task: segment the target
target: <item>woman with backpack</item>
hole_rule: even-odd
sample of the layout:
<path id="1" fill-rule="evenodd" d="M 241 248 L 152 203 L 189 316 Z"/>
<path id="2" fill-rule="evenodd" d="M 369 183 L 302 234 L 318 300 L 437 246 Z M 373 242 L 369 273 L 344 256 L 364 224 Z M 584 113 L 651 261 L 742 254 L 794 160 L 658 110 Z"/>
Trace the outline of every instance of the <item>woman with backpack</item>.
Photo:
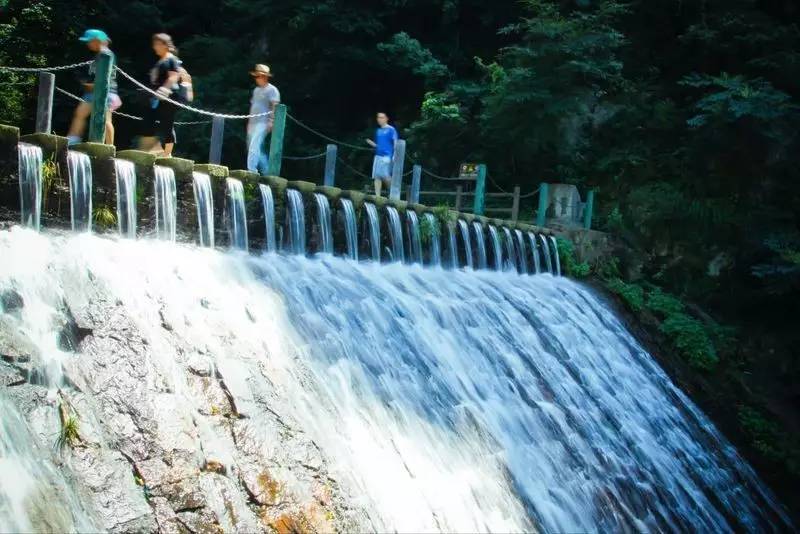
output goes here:
<path id="1" fill-rule="evenodd" d="M 191 99 L 185 88 L 188 80 L 181 79 L 188 76 L 182 67 L 180 59 L 176 56 L 177 51 L 170 36 L 164 32 L 152 36 L 152 47 L 158 59 L 150 73 L 151 88 L 159 95 L 151 99 L 146 118 L 147 135 L 159 138 L 163 148 L 162 156 L 171 157 L 176 139 L 174 128 L 175 116 L 178 108 L 170 102 L 166 98 L 178 101 Z"/>

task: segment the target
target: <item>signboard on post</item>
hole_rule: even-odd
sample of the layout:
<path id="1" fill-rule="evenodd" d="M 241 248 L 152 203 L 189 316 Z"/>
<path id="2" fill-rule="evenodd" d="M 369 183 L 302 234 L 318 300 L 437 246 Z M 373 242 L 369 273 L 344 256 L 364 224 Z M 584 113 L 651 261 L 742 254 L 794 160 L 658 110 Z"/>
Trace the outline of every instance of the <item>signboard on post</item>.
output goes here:
<path id="1" fill-rule="evenodd" d="M 459 176 L 459 180 L 470 181 L 476 181 L 478 177 L 479 169 L 479 163 L 463 163 L 460 165 Z"/>

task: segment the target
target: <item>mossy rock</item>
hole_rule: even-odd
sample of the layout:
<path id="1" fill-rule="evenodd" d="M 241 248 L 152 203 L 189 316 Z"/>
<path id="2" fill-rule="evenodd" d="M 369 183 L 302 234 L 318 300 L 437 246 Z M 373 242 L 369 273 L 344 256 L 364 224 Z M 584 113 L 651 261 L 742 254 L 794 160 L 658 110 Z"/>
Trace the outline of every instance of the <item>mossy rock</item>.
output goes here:
<path id="1" fill-rule="evenodd" d="M 362 192 L 351 190 L 343 190 L 341 194 L 341 198 L 349 198 L 352 202 L 354 206 L 357 210 L 363 206 L 365 199 L 367 195 Z"/>
<path id="2" fill-rule="evenodd" d="M 506 222 L 500 219 L 490 219 L 490 224 L 492 224 L 494 226 L 499 228 L 499 227 L 504 225 L 505 223 Z"/>
<path id="3" fill-rule="evenodd" d="M 474 220 L 486 226 L 490 224 L 490 220 L 488 217 L 484 216 L 475 216 Z"/>
<path id="4" fill-rule="evenodd" d="M 364 202 L 373 203 L 377 208 L 381 208 L 387 205 L 389 201 L 386 197 L 379 197 L 372 195 L 365 195 Z"/>
<path id="5" fill-rule="evenodd" d="M 8 146 L 16 148 L 16 145 L 20 142 L 20 137 L 19 128 L 12 126 L 0 124 L 0 146 L 6 147 Z"/>
<path id="6" fill-rule="evenodd" d="M 341 197 L 342 191 L 340 188 L 329 186 L 319 186 L 315 188 L 315 192 L 323 194 L 328 198 L 331 204 L 332 204 L 336 201 Z"/>
<path id="7" fill-rule="evenodd" d="M 474 214 L 466 213 L 461 213 L 460 212 L 459 217 L 460 218 L 471 224 L 475 219 L 476 216 Z"/>
<path id="8" fill-rule="evenodd" d="M 257 173 L 245 170 L 233 170 L 229 172 L 229 176 L 240 180 L 243 182 L 253 181 L 260 182 L 261 176 Z"/>
<path id="9" fill-rule="evenodd" d="M 421 215 L 424 213 L 432 212 L 432 209 L 422 204 L 416 203 L 409 203 L 408 208 L 414 211 L 419 215 Z"/>
<path id="10" fill-rule="evenodd" d="M 52 154 L 56 154 L 66 150 L 68 145 L 68 141 L 67 138 L 50 134 L 40 133 L 22 135 L 19 140 L 26 143 L 37 145 L 42 148 L 44 159 L 48 159 Z"/>
<path id="11" fill-rule="evenodd" d="M 394 207 L 399 211 L 397 212 L 405 212 L 408 207 L 408 202 L 397 200 L 389 200 L 387 205 L 390 205 Z"/>
<path id="12" fill-rule="evenodd" d="M 266 176 L 262 175 L 260 178 L 260 181 L 278 190 L 285 190 L 288 186 L 288 180 L 280 177 L 274 176 Z"/>
<path id="13" fill-rule="evenodd" d="M 191 160 L 173 157 L 158 157 L 155 161 L 155 165 L 171 168 L 175 173 L 176 177 L 190 177 L 194 169 L 194 162 Z"/>
<path id="14" fill-rule="evenodd" d="M 115 157 L 116 153 L 116 147 L 113 145 L 107 145 L 102 143 L 86 142 L 73 144 L 69 149 L 83 153 L 92 158 L 99 159 L 110 159 Z"/>
<path id="15" fill-rule="evenodd" d="M 229 175 L 229 169 L 225 166 L 214 164 L 195 164 L 193 167 L 193 171 L 208 174 L 211 178 L 216 179 L 226 179 Z"/>
<path id="16" fill-rule="evenodd" d="M 288 181 L 287 186 L 288 188 L 295 189 L 299 191 L 304 194 L 310 194 L 314 192 L 317 186 L 311 182 L 301 181 Z"/>
<path id="17" fill-rule="evenodd" d="M 117 158 L 133 162 L 138 167 L 152 167 L 155 163 L 157 156 L 154 154 L 149 152 L 137 150 L 124 150 L 118 152 L 116 155 Z"/>

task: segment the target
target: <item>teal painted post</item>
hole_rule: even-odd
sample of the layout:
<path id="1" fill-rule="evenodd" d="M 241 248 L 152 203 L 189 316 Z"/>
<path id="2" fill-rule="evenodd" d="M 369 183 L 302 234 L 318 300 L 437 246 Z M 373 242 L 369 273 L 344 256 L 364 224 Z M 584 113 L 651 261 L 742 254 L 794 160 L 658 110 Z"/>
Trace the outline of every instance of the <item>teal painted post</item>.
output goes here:
<path id="1" fill-rule="evenodd" d="M 273 129 L 272 129 L 269 155 L 268 170 L 268 175 L 275 176 L 280 176 L 281 168 L 287 111 L 287 107 L 283 104 L 279 104 L 276 108 L 274 114 Z"/>
<path id="2" fill-rule="evenodd" d="M 549 201 L 549 185 L 546 183 L 541 183 L 539 190 L 539 204 L 537 214 L 537 220 L 536 224 L 540 227 L 544 227 L 546 223 L 546 212 L 548 207 Z"/>
<path id="3" fill-rule="evenodd" d="M 338 149 L 336 144 L 328 144 L 326 148 L 326 156 L 324 174 L 324 185 L 327 186 L 333 187 L 335 183 L 335 177 L 337 154 Z"/>
<path id="4" fill-rule="evenodd" d="M 485 164 L 478 164 L 475 193 L 473 212 L 476 215 L 483 215 L 485 206 L 485 193 L 487 172 L 487 168 Z"/>
<path id="5" fill-rule="evenodd" d="M 421 165 L 415 164 L 412 168 L 412 182 L 411 186 L 409 199 L 411 203 L 419 203 L 419 198 L 420 188 L 422 169 Z"/>
<path id="6" fill-rule="evenodd" d="M 584 228 L 588 230 L 591 229 L 592 220 L 593 212 L 593 207 L 595 194 L 594 190 L 589 190 L 587 194 L 587 200 L 584 209 Z"/>
<path id="7" fill-rule="evenodd" d="M 111 70 L 114 66 L 111 53 L 107 50 L 103 50 L 97 57 L 96 62 L 96 69 L 93 90 L 93 97 L 92 110 L 90 119 L 89 142 L 103 143 L 105 140 L 105 133 L 107 106 L 107 102 L 110 84 Z"/>

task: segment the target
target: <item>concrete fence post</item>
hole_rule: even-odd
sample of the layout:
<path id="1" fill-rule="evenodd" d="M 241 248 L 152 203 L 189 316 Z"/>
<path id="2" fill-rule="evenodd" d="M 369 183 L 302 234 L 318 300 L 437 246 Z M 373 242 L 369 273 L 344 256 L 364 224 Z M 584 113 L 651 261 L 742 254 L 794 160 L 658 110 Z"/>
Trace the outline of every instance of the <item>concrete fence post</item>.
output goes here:
<path id="1" fill-rule="evenodd" d="M 396 140 L 394 148 L 393 161 L 393 168 L 391 180 L 391 184 L 389 196 L 390 200 L 400 200 L 404 167 L 406 147 L 406 140 Z"/>
<path id="2" fill-rule="evenodd" d="M 519 213 L 520 193 L 520 186 L 515 186 L 513 194 L 512 208 L 511 213 L 511 219 L 513 222 L 517 222 Z"/>
<path id="3" fill-rule="evenodd" d="M 35 133 L 51 133 L 52 125 L 52 114 L 55 80 L 55 74 L 47 72 L 39 72 L 39 78 L 36 123 Z"/>
<path id="4" fill-rule="evenodd" d="M 421 165 L 416 164 L 413 166 L 412 179 L 411 189 L 410 196 L 410 203 L 419 203 L 420 189 L 422 169 Z"/>
<path id="5" fill-rule="evenodd" d="M 287 108 L 285 104 L 280 104 L 275 108 L 269 155 L 268 170 L 268 174 L 272 176 L 280 176 L 281 169 L 287 112 Z"/>
<path id="6" fill-rule="evenodd" d="M 224 118 L 216 116 L 212 118 L 212 128 L 209 151 L 209 163 L 218 165 L 221 164 L 221 159 L 224 134 Z"/>
<path id="7" fill-rule="evenodd" d="M 462 197 L 463 190 L 463 186 L 459 185 L 458 185 L 456 189 L 455 207 L 455 211 L 461 211 Z"/>
<path id="8" fill-rule="evenodd" d="M 335 183 L 335 178 L 337 154 L 338 149 L 336 144 L 328 144 L 326 148 L 326 155 L 324 175 L 324 185 L 327 186 L 333 187 Z"/>
<path id="9" fill-rule="evenodd" d="M 541 183 L 539 190 L 539 202 L 538 207 L 536 224 L 540 227 L 544 227 L 546 223 L 546 212 L 548 207 L 549 201 L 549 185 L 546 183 Z"/>
<path id="10" fill-rule="evenodd" d="M 104 49 L 97 57 L 96 62 L 96 69 L 93 90 L 93 98 L 88 141 L 98 143 L 104 143 L 105 139 L 107 104 L 110 83 L 111 71 L 114 67 L 111 52 Z"/>
<path id="11" fill-rule="evenodd" d="M 587 200 L 584 209 L 584 219 L 583 224 L 585 229 L 589 230 L 591 228 L 593 212 L 593 207 L 595 194 L 594 190 L 589 190 L 587 194 Z"/>
<path id="12" fill-rule="evenodd" d="M 475 191 L 474 206 L 473 213 L 476 215 L 483 215 L 485 206 L 485 192 L 486 186 L 487 168 L 485 164 L 479 164 L 477 170 L 477 174 Z"/>

